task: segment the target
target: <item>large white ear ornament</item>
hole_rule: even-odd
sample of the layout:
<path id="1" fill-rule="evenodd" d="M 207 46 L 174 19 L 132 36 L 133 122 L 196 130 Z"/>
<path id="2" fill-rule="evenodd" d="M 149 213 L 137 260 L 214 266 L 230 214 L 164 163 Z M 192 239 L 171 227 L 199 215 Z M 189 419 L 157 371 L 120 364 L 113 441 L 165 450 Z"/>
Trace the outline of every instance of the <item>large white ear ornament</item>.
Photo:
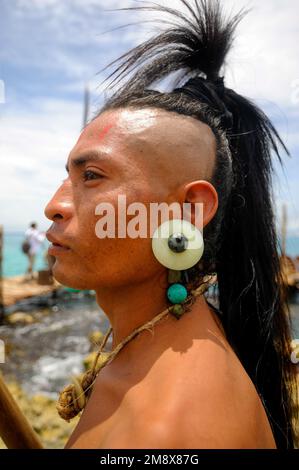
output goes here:
<path id="1" fill-rule="evenodd" d="M 171 312 L 178 320 L 185 311 L 188 300 L 188 293 L 187 289 L 182 283 L 182 275 L 181 271 L 185 271 L 195 265 L 201 259 L 204 249 L 204 243 L 202 233 L 192 224 L 184 219 L 172 219 L 161 224 L 155 231 L 152 238 L 152 249 L 155 257 L 161 264 L 169 269 L 168 278 L 170 285 L 167 290 L 167 297 L 172 305 L 170 309 Z"/>
<path id="2" fill-rule="evenodd" d="M 166 267 L 173 270 L 185 270 L 195 265 L 201 259 L 204 249 L 204 243 L 202 234 L 195 226 L 185 219 L 172 219 L 161 224 L 155 231 L 152 238 L 152 250 L 157 260 Z"/>

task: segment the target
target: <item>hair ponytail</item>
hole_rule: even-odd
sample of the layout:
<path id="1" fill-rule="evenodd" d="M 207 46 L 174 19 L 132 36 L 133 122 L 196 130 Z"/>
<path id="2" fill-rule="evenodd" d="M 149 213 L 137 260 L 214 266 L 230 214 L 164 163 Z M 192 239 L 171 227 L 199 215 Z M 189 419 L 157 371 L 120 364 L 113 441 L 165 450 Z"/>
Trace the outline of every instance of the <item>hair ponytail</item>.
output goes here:
<path id="1" fill-rule="evenodd" d="M 226 208 L 221 230 L 222 241 L 217 260 L 217 271 L 219 290 L 219 299 L 221 310 L 225 312 L 224 325 L 229 340 L 259 392 L 272 425 L 277 444 L 281 448 L 292 447 L 292 415 L 289 404 L 292 392 L 287 386 L 292 383 L 292 365 L 290 361 L 290 338 L 288 309 L 281 271 L 273 210 L 272 178 L 273 166 L 271 151 L 281 160 L 278 149 L 278 143 L 286 150 L 274 127 L 262 111 L 255 107 L 253 103 L 231 90 L 226 90 L 224 101 L 233 116 L 233 124 L 227 135 L 232 156 L 234 181 Z"/>
<path id="2" fill-rule="evenodd" d="M 114 83 L 128 74 L 128 80 L 108 101 L 101 110 L 122 107 L 154 107 L 194 117 L 208 124 L 214 132 L 217 144 L 217 158 L 212 182 L 217 190 L 219 198 L 219 208 L 214 218 L 204 230 L 205 252 L 202 260 L 190 274 L 200 279 L 200 275 L 217 270 L 219 294 L 219 305 L 227 337 L 257 389 L 266 409 L 279 448 L 294 447 L 292 420 L 294 416 L 293 389 L 295 382 L 295 374 L 290 361 L 290 328 L 288 308 L 283 289 L 279 258 L 278 244 L 273 211 L 272 176 L 273 168 L 272 153 L 276 154 L 281 163 L 278 145 L 286 150 L 274 127 L 264 113 L 250 101 L 225 87 L 219 74 L 232 43 L 234 31 L 243 14 L 237 15 L 231 19 L 224 18 L 218 1 L 196 0 L 192 2 L 181 0 L 186 8 L 186 15 L 167 7 L 158 6 L 134 8 L 169 13 L 173 16 L 170 28 L 120 57 L 120 63 L 110 77 Z M 165 94 L 148 88 L 165 78 L 172 72 L 180 72 L 176 89 Z"/>

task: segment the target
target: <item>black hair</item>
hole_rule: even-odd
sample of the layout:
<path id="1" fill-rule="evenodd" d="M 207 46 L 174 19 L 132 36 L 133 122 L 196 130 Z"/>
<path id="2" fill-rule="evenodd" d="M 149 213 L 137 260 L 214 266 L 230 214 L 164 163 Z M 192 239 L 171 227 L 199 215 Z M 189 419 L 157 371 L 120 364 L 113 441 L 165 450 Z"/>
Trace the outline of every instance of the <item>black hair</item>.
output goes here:
<path id="1" fill-rule="evenodd" d="M 30 225 L 31 228 L 36 228 L 37 227 L 37 223 L 35 222 L 31 222 Z"/>
<path id="2" fill-rule="evenodd" d="M 111 84 L 121 84 L 118 89 L 107 101 L 99 113 L 116 108 L 158 108 L 171 112 L 193 117 L 209 125 L 215 136 L 217 147 L 216 163 L 211 181 L 218 193 L 219 205 L 216 215 L 204 230 L 205 252 L 198 265 L 190 270 L 190 275 L 196 277 L 216 271 L 219 293 L 219 307 L 224 328 L 228 339 L 258 391 L 268 416 L 278 448 L 293 448 L 295 444 L 295 435 L 292 424 L 295 413 L 295 372 L 290 361 L 290 318 L 281 271 L 279 245 L 275 224 L 272 187 L 273 155 L 277 156 L 281 164 L 280 148 L 288 152 L 268 117 L 251 101 L 225 86 L 220 74 L 227 54 L 231 47 L 236 26 L 244 15 L 243 11 L 229 19 L 225 17 L 217 0 L 180 0 L 186 9 L 186 14 L 168 7 L 155 4 L 133 8 L 137 10 L 149 10 L 170 14 L 169 27 L 154 37 L 139 45 L 112 63 L 116 67 L 109 77 Z M 167 93 L 150 88 L 176 72 L 176 87 Z"/>

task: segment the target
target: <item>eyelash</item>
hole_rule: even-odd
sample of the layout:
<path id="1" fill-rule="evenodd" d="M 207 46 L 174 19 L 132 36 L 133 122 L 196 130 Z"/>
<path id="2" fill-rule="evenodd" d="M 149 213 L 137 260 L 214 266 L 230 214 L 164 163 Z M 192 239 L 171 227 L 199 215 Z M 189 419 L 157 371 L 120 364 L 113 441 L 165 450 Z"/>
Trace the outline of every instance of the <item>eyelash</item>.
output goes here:
<path id="1" fill-rule="evenodd" d="M 86 170 L 85 172 L 84 170 L 83 177 L 84 181 L 90 181 L 101 178 L 102 176 L 96 173 L 91 170 Z M 94 177 L 90 178 L 87 176 L 89 176 L 91 175 Z"/>

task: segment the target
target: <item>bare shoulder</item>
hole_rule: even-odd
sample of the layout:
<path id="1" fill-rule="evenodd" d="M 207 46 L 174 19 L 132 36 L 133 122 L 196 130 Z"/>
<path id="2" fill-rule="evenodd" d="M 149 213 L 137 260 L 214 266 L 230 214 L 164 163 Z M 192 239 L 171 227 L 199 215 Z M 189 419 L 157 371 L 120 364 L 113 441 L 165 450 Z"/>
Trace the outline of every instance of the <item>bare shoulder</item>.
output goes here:
<path id="1" fill-rule="evenodd" d="M 185 381 L 186 385 L 180 388 L 180 397 L 177 402 L 178 407 L 176 412 L 173 416 L 174 426 L 180 430 L 175 444 L 193 448 L 275 448 L 275 444 L 267 416 L 259 396 L 253 384 L 231 347 L 224 341 L 205 341 L 192 350 L 195 357 L 193 362 L 194 366 L 186 369 Z"/>
<path id="2" fill-rule="evenodd" d="M 141 355 L 127 367 L 125 361 L 111 363 L 112 367 L 103 370 L 99 376 L 90 399 L 77 427 L 70 440 L 68 447 L 89 448 L 152 448 L 156 449 L 261 448 L 276 448 L 270 426 L 263 406 L 255 388 L 240 362 L 222 333 L 209 318 L 199 326 L 187 319 L 170 330 L 168 323 L 164 337 L 160 334 L 159 341 L 152 336 L 144 346 L 147 354 Z"/>
<path id="3" fill-rule="evenodd" d="M 130 409 L 130 415 L 132 418 L 132 409 L 139 410 L 134 415 L 134 433 L 125 435 L 121 443 L 123 447 L 183 448 L 275 448 L 275 441 L 263 406 L 254 386 L 234 352 L 224 340 L 212 341 L 206 339 L 194 343 L 192 347 L 182 355 L 170 354 L 160 361 L 152 375 L 152 380 L 145 395 L 147 400 L 141 400 L 132 396 L 134 403 Z"/>

